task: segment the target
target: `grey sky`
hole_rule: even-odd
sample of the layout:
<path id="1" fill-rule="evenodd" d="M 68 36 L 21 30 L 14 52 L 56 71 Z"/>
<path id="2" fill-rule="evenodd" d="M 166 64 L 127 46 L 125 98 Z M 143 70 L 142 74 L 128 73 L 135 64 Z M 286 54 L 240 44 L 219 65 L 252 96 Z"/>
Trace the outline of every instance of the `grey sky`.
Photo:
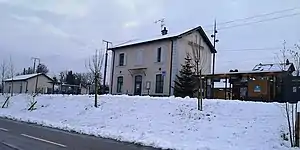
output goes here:
<path id="1" fill-rule="evenodd" d="M 48 65 L 53 74 L 63 70 L 70 69 L 77 71 L 86 71 L 85 62 L 96 48 L 103 48 L 102 39 L 113 41 L 116 44 L 123 41 L 138 38 L 142 38 L 160 34 L 160 26 L 154 23 L 154 21 L 163 17 L 170 32 L 176 32 L 185 30 L 201 24 L 210 36 L 212 27 L 206 25 L 211 25 L 216 17 L 218 22 L 222 22 L 296 7 L 300 5 L 299 0 L 226 0 L 150 0 L 109 0 L 109 1 L 97 0 L 0 0 L 0 59 L 8 59 L 11 55 L 18 72 L 24 67 L 32 66 L 31 56 L 40 57 L 42 62 Z M 300 41 L 300 15 L 290 17 L 244 26 L 228 29 L 220 30 L 218 35 L 220 40 L 217 46 L 217 72 L 222 72 L 234 68 L 249 69 L 254 65 L 261 62 L 274 62 L 274 53 L 279 51 L 278 49 L 262 51 L 225 51 L 228 50 L 233 50 L 257 48 L 272 48 L 281 47 L 284 39 L 287 43 L 287 47 L 291 47 L 295 43 Z M 256 21 L 296 13 L 300 13 L 300 9 L 293 11 L 277 14 L 268 17 L 264 17 L 251 21 Z M 227 25 L 229 26 L 246 23 L 242 21 Z"/>

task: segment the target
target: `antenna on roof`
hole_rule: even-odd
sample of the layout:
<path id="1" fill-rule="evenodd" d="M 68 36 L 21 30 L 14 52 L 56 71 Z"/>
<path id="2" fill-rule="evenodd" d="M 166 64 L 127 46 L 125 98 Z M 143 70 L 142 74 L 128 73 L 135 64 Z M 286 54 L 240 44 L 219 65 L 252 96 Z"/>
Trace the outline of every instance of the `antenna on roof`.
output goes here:
<path id="1" fill-rule="evenodd" d="M 155 23 L 159 23 L 160 21 L 161 27 L 161 34 L 163 35 L 167 35 L 168 33 L 168 31 L 166 27 L 165 26 L 165 22 L 164 24 L 165 19 L 163 18 L 154 22 Z"/>
<path id="2" fill-rule="evenodd" d="M 157 20 L 153 23 L 157 23 L 155 24 L 160 23 L 161 29 L 162 31 L 165 26 L 165 18 L 163 18 L 158 20 Z"/>

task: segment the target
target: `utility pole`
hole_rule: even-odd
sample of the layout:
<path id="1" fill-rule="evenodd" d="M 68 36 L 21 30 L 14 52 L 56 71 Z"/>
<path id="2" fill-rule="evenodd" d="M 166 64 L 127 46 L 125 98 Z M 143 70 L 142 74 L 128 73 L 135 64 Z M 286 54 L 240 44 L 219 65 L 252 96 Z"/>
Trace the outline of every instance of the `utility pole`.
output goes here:
<path id="1" fill-rule="evenodd" d="M 32 57 L 33 63 L 33 73 L 35 73 L 36 62 L 38 59 L 40 65 L 40 58 L 34 57 Z"/>
<path id="2" fill-rule="evenodd" d="M 40 58 L 34 57 L 32 57 L 34 65 L 33 63 L 33 73 L 37 72 L 35 70 L 36 64 L 36 60 L 38 60 L 38 64 L 40 64 Z M 38 75 L 36 76 L 35 89 L 35 93 L 39 92 L 38 91 Z"/>
<path id="3" fill-rule="evenodd" d="M 105 60 L 104 72 L 103 81 L 103 87 L 102 91 L 104 95 L 105 91 L 105 89 L 106 85 L 105 87 L 106 81 L 107 67 L 108 56 L 108 52 L 109 44 L 113 45 L 111 44 L 113 43 L 105 40 L 102 41 L 105 43 L 106 43 L 106 47 Z"/>
<path id="4" fill-rule="evenodd" d="M 217 32 L 218 34 L 217 28 L 216 21 L 215 19 L 214 25 L 214 29 L 213 33 L 214 32 L 211 36 L 213 39 L 213 46 L 215 50 L 216 48 L 216 43 L 220 41 L 217 39 Z M 211 83 L 212 85 L 212 98 L 214 98 L 214 92 L 213 94 L 214 89 L 213 91 L 214 87 L 214 81 L 215 69 L 215 65 L 216 59 L 215 61 L 216 57 L 214 52 L 213 55 L 213 66 L 212 70 L 213 68 L 212 74 L 212 76 L 213 74 Z"/>

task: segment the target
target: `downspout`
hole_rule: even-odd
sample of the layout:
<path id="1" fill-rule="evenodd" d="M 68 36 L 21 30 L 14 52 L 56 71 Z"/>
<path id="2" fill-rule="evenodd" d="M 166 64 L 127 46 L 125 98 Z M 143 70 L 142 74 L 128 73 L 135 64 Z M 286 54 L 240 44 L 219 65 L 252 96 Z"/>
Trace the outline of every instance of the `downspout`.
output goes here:
<path id="1" fill-rule="evenodd" d="M 56 84 L 53 80 L 52 85 L 52 94 L 54 94 L 54 92 L 55 84 Z"/>
<path id="2" fill-rule="evenodd" d="M 113 82 L 114 78 L 112 77 L 114 77 L 114 73 L 115 61 L 115 52 L 116 51 L 112 50 L 113 54 L 113 59 L 112 57 L 113 61 L 112 66 L 111 81 L 110 90 L 110 94 L 112 94 L 113 90 L 112 92 L 113 86 Z"/>
<path id="3" fill-rule="evenodd" d="M 11 96 L 13 96 L 13 91 L 14 87 L 13 86 L 13 79 L 12 77 L 11 86 Z"/>
<path id="4" fill-rule="evenodd" d="M 28 80 L 26 80 L 26 82 L 25 93 L 29 92 L 28 91 Z"/>
<path id="5" fill-rule="evenodd" d="M 172 86 L 171 88 L 172 82 L 172 71 L 173 67 L 172 69 L 173 57 L 174 46 L 174 42 L 175 41 L 171 40 L 171 51 L 170 66 L 170 72 L 169 70 L 170 74 L 170 75 L 169 79 L 170 77 L 169 82 L 169 96 L 171 96 L 171 94 Z"/>

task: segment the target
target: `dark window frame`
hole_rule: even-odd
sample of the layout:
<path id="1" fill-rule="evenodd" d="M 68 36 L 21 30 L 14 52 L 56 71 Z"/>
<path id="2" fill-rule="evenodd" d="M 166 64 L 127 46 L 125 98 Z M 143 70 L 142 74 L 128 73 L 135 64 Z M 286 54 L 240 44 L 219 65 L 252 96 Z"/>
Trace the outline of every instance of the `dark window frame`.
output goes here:
<path id="1" fill-rule="evenodd" d="M 161 74 L 156 74 L 156 79 L 155 84 L 156 82 L 155 87 L 155 93 L 163 93 L 164 83 L 164 76 Z"/>
<path id="2" fill-rule="evenodd" d="M 124 80 L 123 76 L 119 76 L 118 78 L 117 76 L 117 93 L 122 93 L 123 85 L 124 84 Z"/>
<path id="3" fill-rule="evenodd" d="M 125 66 L 125 53 L 120 53 L 119 56 L 119 66 Z M 122 58 L 122 59 L 121 60 L 121 58 Z"/>
<path id="4" fill-rule="evenodd" d="M 162 55 L 162 47 L 158 47 L 160 48 L 157 48 L 156 58 L 156 62 L 161 62 L 162 60 L 161 61 Z"/>

